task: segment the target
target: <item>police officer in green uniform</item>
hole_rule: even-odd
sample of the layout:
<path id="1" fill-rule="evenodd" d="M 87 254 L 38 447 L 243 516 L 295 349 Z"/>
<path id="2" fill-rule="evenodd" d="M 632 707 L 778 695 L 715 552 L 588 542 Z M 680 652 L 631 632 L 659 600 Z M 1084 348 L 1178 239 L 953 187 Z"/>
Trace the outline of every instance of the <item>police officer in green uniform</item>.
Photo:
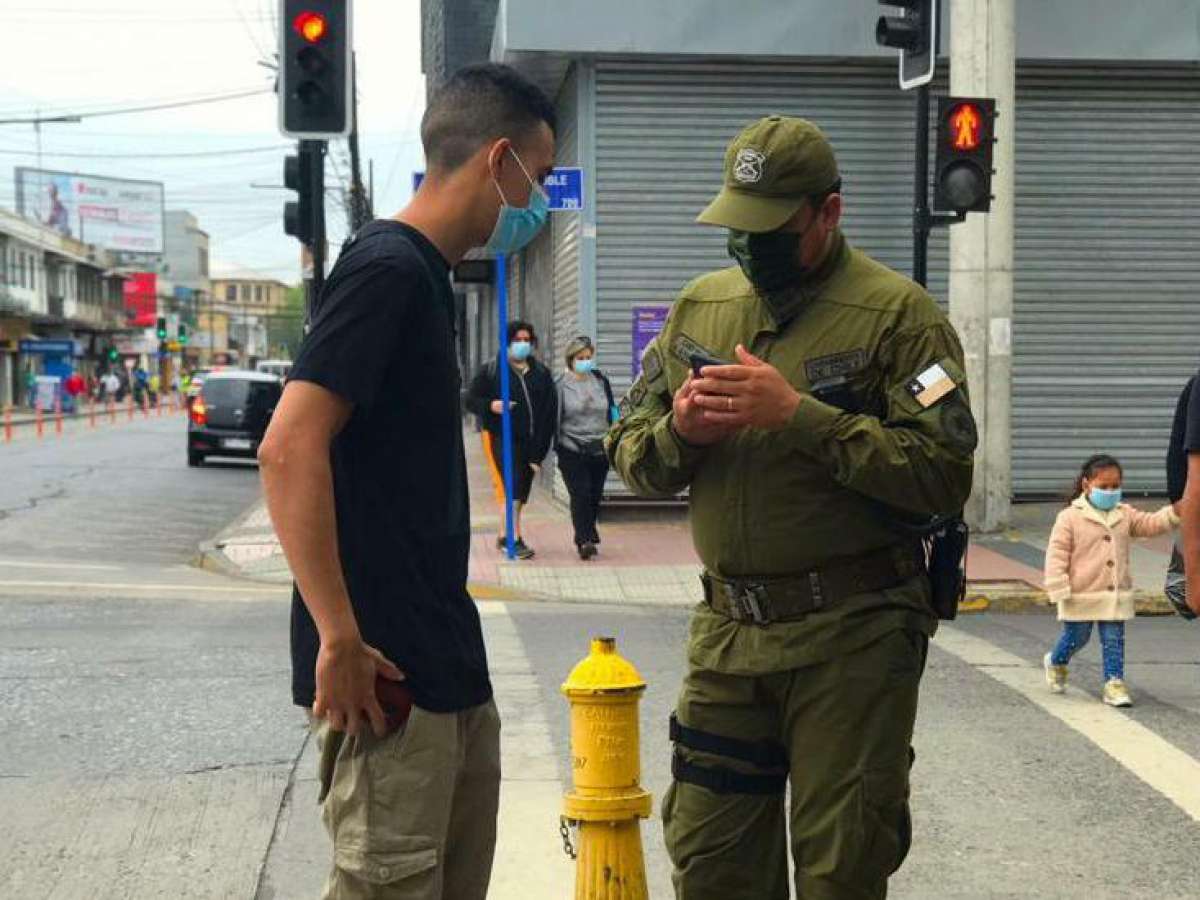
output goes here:
<path id="1" fill-rule="evenodd" d="M 909 778 L 918 689 L 935 620 L 919 524 L 960 512 L 970 491 L 976 431 L 968 402 L 961 345 L 949 321 L 921 287 L 851 247 L 840 230 L 841 181 L 833 150 L 820 130 L 805 120 L 773 116 L 747 127 L 726 151 L 723 189 L 698 221 L 728 229 L 728 251 L 738 265 L 693 280 L 679 295 L 663 331 L 645 352 L 642 374 L 623 401 L 624 415 L 606 439 L 609 457 L 628 485 L 640 495 L 658 497 L 689 491 L 693 541 L 704 566 L 704 598 L 691 621 L 686 678 L 671 725 L 674 779 L 661 810 L 677 896 L 683 900 L 787 899 L 788 822 L 798 896 L 809 900 L 885 898 L 888 877 L 901 866 L 910 845 Z"/>

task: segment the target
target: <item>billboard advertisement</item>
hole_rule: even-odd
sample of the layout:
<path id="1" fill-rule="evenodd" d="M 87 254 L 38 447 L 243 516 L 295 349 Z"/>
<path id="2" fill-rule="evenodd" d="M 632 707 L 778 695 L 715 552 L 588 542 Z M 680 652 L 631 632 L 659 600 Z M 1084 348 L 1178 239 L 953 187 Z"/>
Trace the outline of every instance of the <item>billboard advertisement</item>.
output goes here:
<path id="1" fill-rule="evenodd" d="M 123 287 L 125 316 L 129 325 L 135 327 L 151 327 L 157 325 L 157 275 L 153 272 L 136 272 L 126 276 Z"/>
<path id="2" fill-rule="evenodd" d="M 164 190 L 161 182 L 125 180 L 23 167 L 15 169 L 17 208 L 21 215 L 77 240 L 119 252 L 158 254 L 163 253 L 164 235 Z"/>

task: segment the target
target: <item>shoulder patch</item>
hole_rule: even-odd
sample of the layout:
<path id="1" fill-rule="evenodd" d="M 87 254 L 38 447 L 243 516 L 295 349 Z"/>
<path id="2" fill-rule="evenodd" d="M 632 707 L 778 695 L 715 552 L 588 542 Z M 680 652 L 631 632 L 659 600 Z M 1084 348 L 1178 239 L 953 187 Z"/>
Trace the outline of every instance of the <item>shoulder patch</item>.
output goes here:
<path id="1" fill-rule="evenodd" d="M 618 404 L 618 408 L 622 418 L 627 417 L 641 404 L 647 395 L 648 390 L 644 373 L 633 384 Z"/>
<path id="2" fill-rule="evenodd" d="M 652 382 L 656 381 L 663 375 L 663 363 L 661 355 L 655 342 L 651 342 L 644 351 L 641 361 L 642 372 L 646 380 Z"/>
<path id="3" fill-rule="evenodd" d="M 805 362 L 805 370 L 807 379 L 812 384 L 858 372 L 867 366 L 868 356 L 866 349 L 857 349 L 852 351 L 821 357 Z"/>
<path id="4" fill-rule="evenodd" d="M 913 378 L 906 386 L 907 391 L 911 394 L 924 409 L 928 409 L 955 390 L 958 386 L 955 382 L 940 364 L 934 364 Z"/>
<path id="5" fill-rule="evenodd" d="M 950 445 L 961 453 L 971 453 L 976 449 L 978 441 L 978 431 L 973 415 L 967 404 L 960 402 L 952 402 L 945 405 L 942 410 L 941 419 L 942 428 Z"/>

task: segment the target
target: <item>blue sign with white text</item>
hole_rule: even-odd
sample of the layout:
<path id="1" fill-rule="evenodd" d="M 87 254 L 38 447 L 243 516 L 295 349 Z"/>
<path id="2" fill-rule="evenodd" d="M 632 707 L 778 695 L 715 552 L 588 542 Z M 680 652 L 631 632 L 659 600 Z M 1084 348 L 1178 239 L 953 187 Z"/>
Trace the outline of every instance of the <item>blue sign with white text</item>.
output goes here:
<path id="1" fill-rule="evenodd" d="M 76 344 L 74 340 L 20 340 L 19 345 L 19 353 L 26 355 L 39 354 L 61 356 L 74 356 L 76 351 Z"/>
<path id="2" fill-rule="evenodd" d="M 546 179 L 544 186 L 549 198 L 549 210 L 554 211 L 581 211 L 584 207 L 583 168 L 555 168 Z"/>

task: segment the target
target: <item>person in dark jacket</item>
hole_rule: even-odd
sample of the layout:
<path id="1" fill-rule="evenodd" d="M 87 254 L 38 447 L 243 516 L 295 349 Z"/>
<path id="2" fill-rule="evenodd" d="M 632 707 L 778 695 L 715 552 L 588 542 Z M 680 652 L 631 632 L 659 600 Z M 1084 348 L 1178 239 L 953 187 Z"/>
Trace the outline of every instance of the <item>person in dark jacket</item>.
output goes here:
<path id="1" fill-rule="evenodd" d="M 597 528 L 598 515 L 609 468 L 602 440 L 618 417 L 610 381 L 596 366 L 594 344 L 588 336 L 578 336 L 568 345 L 565 354 L 566 369 L 556 380 L 558 395 L 558 420 L 556 440 L 557 461 L 569 493 L 575 545 L 581 560 L 589 560 L 597 556 L 600 537 Z"/>
<path id="2" fill-rule="evenodd" d="M 557 394 L 551 373 L 533 354 L 538 342 L 533 325 L 522 321 L 512 321 L 507 328 L 506 350 L 502 353 L 509 367 L 513 449 L 513 495 L 516 550 L 519 559 L 531 559 L 535 552 L 522 538 L 521 513 L 530 496 L 533 481 L 550 449 L 557 426 Z M 478 417 L 483 427 L 490 435 L 492 461 L 498 471 L 503 472 L 502 403 L 500 399 L 500 359 L 496 358 L 482 366 L 473 380 L 467 398 L 467 408 Z M 503 509 L 501 515 L 501 533 L 496 545 L 502 550 L 505 545 Z"/>

